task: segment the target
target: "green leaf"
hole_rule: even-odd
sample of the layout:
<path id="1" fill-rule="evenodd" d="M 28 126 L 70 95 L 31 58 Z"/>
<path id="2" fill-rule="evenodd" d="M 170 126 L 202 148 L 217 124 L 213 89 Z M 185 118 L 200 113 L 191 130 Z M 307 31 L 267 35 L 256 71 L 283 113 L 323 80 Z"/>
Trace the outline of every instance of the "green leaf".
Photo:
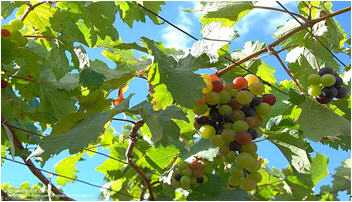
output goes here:
<path id="1" fill-rule="evenodd" d="M 41 161 L 42 167 L 46 161 L 53 155 L 58 154 L 64 150 L 69 149 L 70 154 L 74 154 L 79 152 L 83 150 L 90 142 L 96 140 L 103 130 L 106 123 L 115 115 L 124 111 L 128 110 L 131 97 L 131 95 L 122 102 L 122 103 L 113 109 L 108 111 L 92 115 L 84 119 L 76 124 L 72 129 L 65 133 L 60 135 L 52 135 L 45 137 L 36 149 L 28 158 L 35 157 Z"/>
<path id="2" fill-rule="evenodd" d="M 24 26 L 26 26 L 32 28 L 38 29 L 41 31 L 45 31 L 49 26 L 47 25 L 50 25 L 50 18 L 53 17 L 56 10 L 57 9 L 53 6 L 45 3 L 36 7 L 30 12 L 29 13 L 23 22 L 24 22 Z M 22 5 L 26 7 L 28 6 L 24 5 Z"/>
<path id="3" fill-rule="evenodd" d="M 3 19 L 6 19 L 10 14 L 11 16 L 11 14 L 16 7 L 19 7 L 26 3 L 22 1 L 4 1 L 2 2 L 1 3 L 1 15 Z"/>
<path id="4" fill-rule="evenodd" d="M 304 136 L 311 140 L 316 141 L 314 142 L 321 141 L 322 137 L 331 136 L 350 136 L 351 127 L 351 123 L 343 117 L 339 116 L 326 107 L 312 100 L 308 99 L 298 107 L 302 108 L 302 112 L 297 122 L 300 126 L 300 127 L 304 132 Z M 327 127 L 321 127 L 325 125 Z"/>
<path id="5" fill-rule="evenodd" d="M 64 75 L 72 70 L 73 69 L 69 66 L 69 62 L 65 53 L 66 50 L 62 46 L 58 44 L 54 44 L 46 61 L 47 61 L 47 63 L 54 74 L 57 80 L 61 79 Z"/>
<path id="6" fill-rule="evenodd" d="M 80 160 L 84 153 L 78 153 L 78 154 L 71 156 L 62 160 L 56 164 L 55 165 L 55 172 L 58 174 L 69 177 L 75 179 L 76 177 L 75 173 L 79 172 L 78 171 L 76 168 L 76 163 Z M 60 185 L 65 186 L 67 182 L 74 182 L 74 180 L 73 180 L 59 176 L 58 177 L 56 180 L 56 182 Z"/>
<path id="7" fill-rule="evenodd" d="M 149 148 L 146 152 L 146 157 L 143 158 L 138 160 L 136 163 L 138 164 L 136 165 L 147 166 L 148 163 L 149 165 L 149 161 L 150 161 L 154 162 L 147 167 L 151 167 L 149 168 L 154 169 L 153 165 L 155 162 L 156 166 L 157 166 L 162 169 L 166 168 L 174 158 L 175 157 L 179 154 L 179 151 L 175 146 L 171 145 L 166 147 L 161 146 L 157 147 L 158 148 L 154 147 Z M 148 161 L 147 159 L 148 157 Z"/>
<path id="8" fill-rule="evenodd" d="M 96 113 L 103 111 L 112 104 L 112 99 L 106 99 L 106 96 L 102 90 L 94 90 L 96 91 L 92 91 L 86 96 L 79 97 L 79 105 L 80 103 L 81 110 L 85 110 L 87 114 Z"/>
<path id="9" fill-rule="evenodd" d="M 327 167 L 328 165 L 329 159 L 324 155 L 318 153 L 317 152 L 316 157 L 311 158 L 312 160 L 310 171 L 311 177 L 312 175 L 312 180 L 315 186 L 320 180 L 321 180 L 329 174 Z"/>
<path id="10" fill-rule="evenodd" d="M 333 183 L 333 186 L 334 190 L 340 190 L 341 188 L 341 191 L 346 190 L 348 194 L 351 194 L 350 190 L 351 184 L 351 159 L 349 158 L 344 161 L 341 162 L 342 165 L 341 166 L 336 168 L 336 172 L 333 176 L 334 179 L 332 183 Z"/>
<path id="11" fill-rule="evenodd" d="M 89 68 L 84 68 L 80 74 L 80 83 L 84 86 L 88 87 L 90 89 L 95 89 L 100 88 L 103 84 L 105 77 L 104 75 L 93 70 Z"/>
<path id="12" fill-rule="evenodd" d="M 154 56 L 154 64 L 150 66 L 150 69 L 148 75 L 148 80 L 154 87 L 153 100 L 155 109 L 164 109 L 173 103 L 173 99 L 180 105 L 191 109 L 196 102 L 202 99 L 202 95 L 201 90 L 206 87 L 204 82 L 200 75 L 193 73 L 192 69 L 199 67 L 196 59 L 191 56 L 189 56 L 178 62 L 172 57 L 166 55 L 163 49 L 163 44 L 155 42 L 144 37 L 143 40 L 149 50 L 150 54 Z M 179 87 L 183 85 L 183 89 Z"/>
<path id="13" fill-rule="evenodd" d="M 306 97 L 305 96 L 300 94 L 296 89 L 292 89 L 292 87 L 289 91 L 289 98 L 290 98 L 289 100 L 292 104 L 297 105 L 299 105 L 303 103 L 306 99 Z"/>
<path id="14" fill-rule="evenodd" d="M 187 158 L 195 156 L 200 157 L 206 159 L 210 161 L 214 161 L 214 158 L 217 156 L 219 149 L 218 147 L 214 147 L 210 142 L 209 140 L 202 139 L 200 140 L 192 146 L 190 151 L 185 151 L 179 156 L 183 159 L 187 159 Z"/>

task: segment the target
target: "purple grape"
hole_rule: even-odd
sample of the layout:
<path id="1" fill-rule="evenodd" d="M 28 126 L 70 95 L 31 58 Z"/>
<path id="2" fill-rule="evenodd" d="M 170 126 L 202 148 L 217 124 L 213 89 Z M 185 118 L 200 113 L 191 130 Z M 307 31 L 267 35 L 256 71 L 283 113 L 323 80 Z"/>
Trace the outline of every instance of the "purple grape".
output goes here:
<path id="1" fill-rule="evenodd" d="M 235 151 L 240 151 L 241 147 L 241 145 L 235 141 L 234 141 L 230 143 L 229 148 L 230 150 Z"/>
<path id="2" fill-rule="evenodd" d="M 195 122 L 200 126 L 204 125 L 208 123 L 208 117 L 204 116 L 196 116 L 195 118 Z"/>
<path id="3" fill-rule="evenodd" d="M 199 177 L 201 178 L 197 178 L 197 183 L 201 184 L 202 182 L 203 184 L 203 177 Z"/>
<path id="4" fill-rule="evenodd" d="M 217 122 L 221 122 L 222 120 L 222 116 L 218 111 L 217 109 L 211 109 L 209 113 L 210 117 L 210 119 L 215 121 Z"/>
<path id="5" fill-rule="evenodd" d="M 251 134 L 252 138 L 252 140 L 256 139 L 257 137 L 257 131 L 251 128 L 250 128 L 246 131 Z"/>
<path id="6" fill-rule="evenodd" d="M 241 112 L 242 110 L 245 114 L 245 117 L 253 116 L 256 112 L 255 108 L 253 108 L 253 107 L 249 105 L 246 105 L 242 107 Z"/>
<path id="7" fill-rule="evenodd" d="M 260 104 L 261 102 L 261 98 L 260 98 L 256 96 L 254 96 L 250 104 L 253 108 L 254 107 Z"/>
<path id="8" fill-rule="evenodd" d="M 332 99 L 327 98 L 323 95 L 322 94 L 316 97 L 316 98 L 318 102 L 322 104 L 326 104 L 332 101 L 330 100 Z"/>
<path id="9" fill-rule="evenodd" d="M 321 76 L 327 74 L 333 74 L 334 72 L 331 68 L 327 67 L 323 67 L 325 68 L 321 68 L 319 72 L 320 77 Z"/>
<path id="10" fill-rule="evenodd" d="M 175 174 L 174 177 L 175 180 L 179 181 L 181 179 L 182 175 L 178 174 Z"/>
<path id="11" fill-rule="evenodd" d="M 327 98 L 331 99 L 335 97 L 336 97 L 337 93 L 337 89 L 334 87 L 324 87 L 322 90 L 322 94 Z"/>
<path id="12" fill-rule="evenodd" d="M 343 81 L 341 77 L 337 76 L 335 76 L 336 80 L 336 81 L 333 87 L 337 88 L 341 86 L 343 83 Z"/>
<path id="13" fill-rule="evenodd" d="M 223 117 L 224 122 L 232 122 L 232 114 L 224 114 Z"/>
<path id="14" fill-rule="evenodd" d="M 346 89 L 342 87 L 338 87 L 337 89 L 337 93 L 336 98 L 340 99 L 346 97 L 347 95 L 347 90 Z"/>

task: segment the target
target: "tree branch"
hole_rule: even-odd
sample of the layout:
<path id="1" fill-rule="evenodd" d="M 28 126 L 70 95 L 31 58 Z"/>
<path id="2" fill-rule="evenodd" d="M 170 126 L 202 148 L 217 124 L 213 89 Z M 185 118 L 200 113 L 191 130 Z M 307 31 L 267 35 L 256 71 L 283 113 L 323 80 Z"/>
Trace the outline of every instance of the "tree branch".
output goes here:
<path id="1" fill-rule="evenodd" d="M 282 9 L 272 7 L 260 6 L 255 6 L 252 8 L 257 8 L 262 9 L 271 10 L 287 13 L 291 13 L 291 14 L 296 16 L 300 18 L 305 21 L 307 21 L 307 19 L 303 16 L 293 12 L 288 12 Z"/>
<path id="2" fill-rule="evenodd" d="M 36 168 L 36 167 L 30 159 L 27 160 L 28 156 L 26 156 L 23 154 L 22 153 L 21 157 L 27 166 L 36 177 L 47 186 L 50 182 L 41 172 L 41 171 Z M 19 148 L 21 150 L 25 150 L 20 141 L 17 137 L 13 128 L 9 126 L 7 121 L 3 115 L 1 115 L 2 120 L 0 121 L 3 123 L 8 127 L 12 134 L 15 146 Z M 52 190 L 59 199 L 67 201 L 73 201 L 75 200 L 67 196 L 59 190 L 56 186 L 52 185 Z"/>
<path id="3" fill-rule="evenodd" d="M 251 54 L 246 57 L 239 60 L 235 63 L 221 70 L 216 73 L 217 76 L 221 76 L 235 67 L 255 57 L 268 51 L 268 47 L 274 47 L 278 45 L 283 41 L 290 37 L 296 33 L 302 30 L 306 27 L 307 27 L 311 26 L 319 22 L 324 20 L 335 16 L 349 11 L 351 10 L 351 7 L 348 7 L 332 13 L 315 19 L 307 22 L 302 26 L 298 27 L 291 31 L 286 34 L 274 42 L 270 44 L 266 47 Z"/>
<path id="4" fill-rule="evenodd" d="M 37 7 L 46 2 L 44 1 L 42 2 L 40 2 L 32 6 L 33 5 L 29 5 L 29 7 L 26 12 L 23 16 L 21 20 L 22 21 L 24 21 L 30 12 L 36 8 Z"/>
<path id="5" fill-rule="evenodd" d="M 129 122 L 133 124 L 136 124 L 136 122 L 130 120 L 117 118 L 112 118 L 112 120 L 123 121 Z"/>
<path id="6" fill-rule="evenodd" d="M 131 130 L 129 136 L 129 144 L 126 151 L 126 157 L 128 165 L 132 167 L 142 178 L 146 184 L 147 188 L 149 192 L 149 200 L 154 200 L 154 197 L 150 183 L 150 180 L 143 172 L 135 163 L 132 159 L 133 157 L 133 149 L 135 145 L 138 140 L 138 133 L 137 135 L 138 130 L 142 127 L 145 122 L 142 120 L 138 120 L 140 121 L 137 121 Z"/>
<path id="7" fill-rule="evenodd" d="M 33 35 L 23 35 L 23 37 L 26 37 L 29 38 L 27 37 L 32 38 L 43 38 L 54 39 L 58 39 L 56 37 L 48 36 Z"/>
<path id="8" fill-rule="evenodd" d="M 304 94 L 304 91 L 303 90 L 297 81 L 289 71 L 288 69 L 284 63 L 281 59 L 278 54 L 272 47 L 268 47 L 268 49 L 269 53 L 275 56 L 279 62 L 286 72 L 290 77 L 296 85 L 302 94 Z"/>

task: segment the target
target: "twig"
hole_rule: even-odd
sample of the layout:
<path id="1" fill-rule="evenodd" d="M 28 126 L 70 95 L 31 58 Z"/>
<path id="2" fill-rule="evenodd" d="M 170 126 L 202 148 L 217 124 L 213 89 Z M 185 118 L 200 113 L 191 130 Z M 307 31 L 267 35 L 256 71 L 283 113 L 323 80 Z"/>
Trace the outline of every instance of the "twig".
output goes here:
<path id="1" fill-rule="evenodd" d="M 147 186 L 143 186 L 141 192 L 140 197 L 140 201 L 143 201 L 144 200 L 144 196 L 147 189 Z"/>
<path id="2" fill-rule="evenodd" d="M 56 37 L 48 36 L 33 35 L 23 35 L 23 37 L 28 37 L 32 38 L 30 37 L 37 38 L 43 38 L 54 39 L 58 39 Z"/>
<path id="3" fill-rule="evenodd" d="M 303 90 L 297 81 L 289 71 L 285 64 L 284 63 L 281 59 L 278 54 L 272 47 L 268 47 L 268 52 L 276 57 L 279 62 L 286 72 L 290 77 L 296 85 L 302 94 L 304 94 L 304 91 Z"/>
<path id="4" fill-rule="evenodd" d="M 49 182 L 50 182 L 36 167 L 30 159 L 27 160 L 28 156 L 22 154 L 21 157 L 27 166 L 35 176 L 47 186 L 48 186 Z M 13 136 L 14 143 L 16 147 L 17 147 L 21 150 L 25 150 L 25 149 L 17 137 L 13 128 L 9 126 L 7 121 L 3 115 L 1 115 L 2 120 L 0 121 L 3 123 L 7 126 L 8 126 Z M 67 196 L 59 190 L 56 186 L 52 185 L 52 190 L 59 199 L 67 201 L 73 201 L 75 200 Z"/>
<path id="5" fill-rule="evenodd" d="M 262 139 L 253 141 L 254 143 L 261 142 L 266 140 L 268 139 L 264 138 Z"/>
<path id="6" fill-rule="evenodd" d="M 112 120 L 123 121 L 129 122 L 133 124 L 136 124 L 136 122 L 130 120 L 117 118 L 112 118 Z"/>
<path id="7" fill-rule="evenodd" d="M 260 6 L 255 6 L 252 8 L 256 8 L 263 9 L 272 10 L 282 12 L 289 13 L 298 17 L 304 20 L 305 21 L 307 21 L 307 19 L 303 16 L 293 12 L 286 11 L 282 9 L 272 7 Z"/>
<path id="8" fill-rule="evenodd" d="M 36 8 L 37 7 L 46 2 L 44 1 L 42 2 L 40 2 L 32 6 L 33 5 L 29 5 L 29 7 L 26 12 L 23 16 L 21 20 L 22 21 L 24 21 L 30 12 Z"/>
<path id="9" fill-rule="evenodd" d="M 138 140 L 138 133 L 137 135 L 138 130 L 142 127 L 145 122 L 142 120 L 138 120 L 131 130 L 129 136 L 129 144 L 126 151 L 126 157 L 128 165 L 130 165 L 142 178 L 146 184 L 147 188 L 149 192 L 149 200 L 154 200 L 154 197 L 152 189 L 150 184 L 150 180 L 143 172 L 135 163 L 132 159 L 133 155 L 133 149 L 135 145 Z"/>
<path id="10" fill-rule="evenodd" d="M 238 65 L 243 63 L 255 57 L 268 51 L 268 49 L 267 47 L 274 47 L 278 45 L 283 41 L 300 31 L 304 29 L 305 27 L 313 25 L 319 22 L 324 20 L 335 16 L 346 12 L 350 11 L 351 7 L 346 7 L 348 8 L 345 8 L 327 15 L 320 17 L 310 21 L 299 27 L 298 27 L 291 31 L 286 34 L 274 42 L 270 44 L 266 47 L 259 50 L 246 57 L 239 60 L 234 64 L 230 65 L 227 67 L 216 73 L 217 76 L 221 76 L 232 69 Z"/>
<path id="11" fill-rule="evenodd" d="M 27 78 L 17 76 L 13 75 L 9 75 L 8 77 L 11 77 L 23 80 L 30 81 L 31 82 L 40 83 L 40 81 L 35 80 Z M 4 75 L 3 73 L 2 75 Z"/>

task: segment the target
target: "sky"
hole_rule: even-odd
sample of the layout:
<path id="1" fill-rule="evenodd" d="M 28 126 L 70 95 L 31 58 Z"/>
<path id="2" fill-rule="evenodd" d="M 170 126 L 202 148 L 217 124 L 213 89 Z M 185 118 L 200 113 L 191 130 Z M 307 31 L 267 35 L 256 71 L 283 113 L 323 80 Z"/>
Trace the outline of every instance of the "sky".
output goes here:
<path id="1" fill-rule="evenodd" d="M 234 26 L 240 37 L 232 41 L 229 49 L 241 49 L 244 43 L 248 40 L 265 42 L 268 44 L 275 40 L 272 36 L 275 31 L 277 26 L 284 24 L 286 20 L 290 18 L 289 14 L 284 13 L 259 9 L 256 9 L 251 11 Z M 115 24 L 120 36 L 124 42 L 139 42 L 141 37 L 144 36 L 156 41 L 162 41 L 166 46 L 181 49 L 190 49 L 195 41 L 167 24 L 159 25 L 153 24 L 148 18 L 146 23 L 134 22 L 132 29 L 122 22 L 117 13 Z M 197 2 L 168 1 L 162 8 L 160 15 L 200 39 L 203 37 L 200 32 L 202 25 L 199 21 L 201 13 L 189 13 L 181 11 L 186 8 L 198 9 L 200 4 Z M 2 166 L 1 173 L 1 184 L 10 182 L 12 186 L 20 186 L 24 181 L 29 181 L 31 185 L 38 183 L 39 181 L 25 166 L 6 161 Z M 94 169 L 106 160 L 106 157 L 96 155 L 91 158 L 85 155 L 85 160 L 77 163 L 77 178 L 100 185 L 106 183 L 103 179 L 104 175 Z M 268 141 L 258 142 L 258 155 L 263 157 L 269 161 L 268 166 L 281 169 L 290 164 L 288 162 L 278 148 Z M 75 200 L 98 200 L 100 189 L 77 182 L 75 183 L 68 183 L 63 189 L 65 194 L 71 195 Z M 339 166 L 342 161 L 351 156 L 351 153 L 340 150 L 335 150 L 321 144 L 310 142 L 315 152 L 326 155 L 330 159 L 328 167 L 329 173 L 335 173 L 334 169 Z M 135 93 L 131 101 L 131 107 L 146 99 L 148 93 L 146 80 L 135 77 L 131 82 L 128 89 L 124 94 L 125 96 L 131 93 Z M 275 75 L 278 81 L 290 79 L 274 57 L 266 57 L 262 60 L 276 69 Z M 98 59 L 102 60 L 108 64 L 111 68 L 115 67 L 114 62 L 105 59 L 101 52 L 102 50 L 98 48 L 93 49 L 87 48 L 87 52 L 91 60 Z M 348 33 L 350 39 L 351 27 L 351 13 L 346 13 L 335 17 L 337 20 Z M 47 162 L 44 168 L 53 172 L 55 164 L 61 160 L 69 156 L 68 152 L 64 151 Z M 334 11 L 350 6 L 351 2 L 334 2 Z M 332 176 L 326 176 L 316 187 L 314 191 L 319 192 L 319 187 L 324 184 L 330 184 L 332 180 Z M 290 11 L 297 12 L 297 2 L 285 2 L 285 5 Z M 274 1 L 261 1 L 258 3 L 268 6 L 279 7 Z M 113 122 L 112 126 L 119 132 L 122 128 L 122 122 Z M 15 16 L 15 11 L 9 18 L 0 20 L 2 24 L 8 24 Z M 336 55 L 346 63 L 350 64 L 350 58 L 341 54 Z M 348 194 L 340 192 L 339 199 L 344 200 L 349 200 Z M 284 59 L 287 52 L 283 51 L 279 55 Z M 99 151 L 108 154 L 108 150 L 99 149 Z M 141 53 L 136 52 L 137 57 L 141 56 Z M 110 95 L 116 97 L 116 91 Z M 116 117 L 122 118 L 124 116 L 120 115 Z M 212 73 L 212 71 L 206 71 L 206 73 Z M 15 158 L 21 162 L 23 160 Z"/>

